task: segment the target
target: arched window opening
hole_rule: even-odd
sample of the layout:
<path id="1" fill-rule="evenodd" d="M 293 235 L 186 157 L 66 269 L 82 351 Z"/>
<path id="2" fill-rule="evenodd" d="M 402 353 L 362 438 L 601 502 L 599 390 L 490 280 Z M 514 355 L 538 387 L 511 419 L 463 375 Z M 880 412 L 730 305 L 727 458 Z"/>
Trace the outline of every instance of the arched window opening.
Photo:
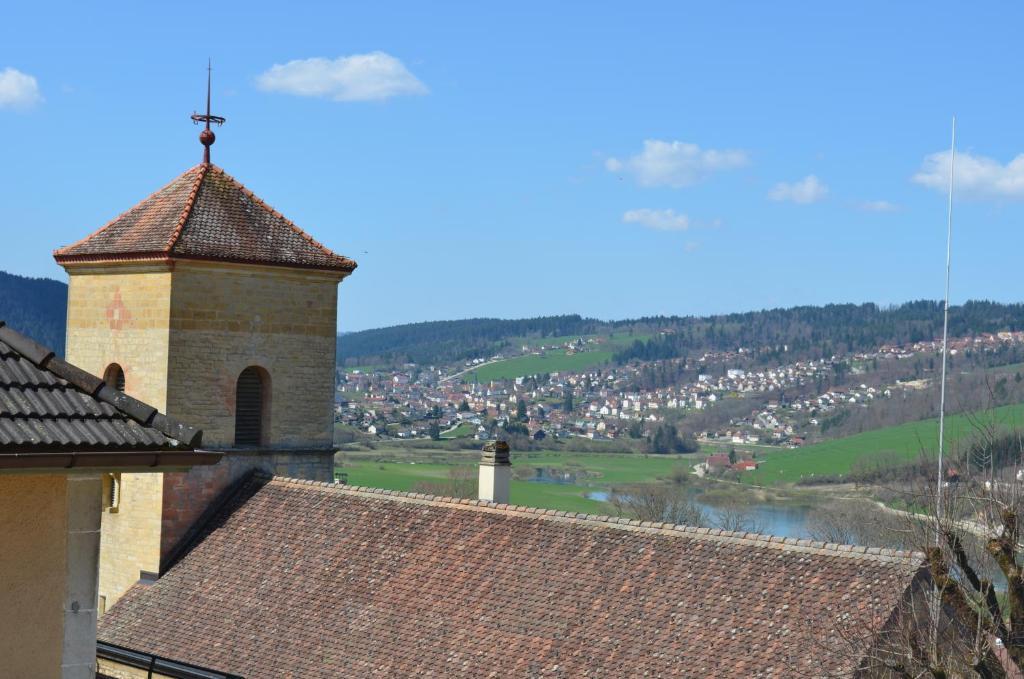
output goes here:
<path id="1" fill-rule="evenodd" d="M 111 363 L 106 369 L 104 375 L 104 380 L 106 384 L 113 387 L 119 391 L 125 392 L 125 375 L 124 371 L 120 365 L 116 363 Z"/>
<path id="2" fill-rule="evenodd" d="M 247 447 L 264 445 L 267 441 L 269 414 L 269 376 L 262 368 L 250 367 L 242 371 L 238 379 L 236 391 L 235 445 Z"/>

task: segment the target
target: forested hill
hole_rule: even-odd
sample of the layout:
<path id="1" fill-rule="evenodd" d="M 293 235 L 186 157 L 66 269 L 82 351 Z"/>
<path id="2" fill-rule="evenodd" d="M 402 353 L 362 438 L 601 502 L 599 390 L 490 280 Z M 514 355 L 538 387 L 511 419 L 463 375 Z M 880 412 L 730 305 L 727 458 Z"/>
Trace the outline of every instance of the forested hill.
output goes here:
<path id="1" fill-rule="evenodd" d="M 67 295 L 67 284 L 49 279 L 21 277 L 0 271 L 0 318 L 12 327 L 62 355 L 64 351 L 65 339 Z"/>
<path id="2" fill-rule="evenodd" d="M 510 338 L 533 337 L 555 337 L 594 334 L 606 325 L 593 319 L 585 319 L 577 315 L 568 315 L 515 320 L 485 318 L 450 321 L 425 322 L 350 333 L 340 336 L 338 344 L 338 364 L 385 363 L 413 362 L 426 364 L 442 363 L 489 355 L 508 345 Z"/>
<path id="3" fill-rule="evenodd" d="M 649 317 L 608 322 L 571 315 L 512 320 L 489 318 L 418 323 L 344 334 L 338 339 L 338 364 L 349 366 L 404 363 L 440 364 L 493 355 L 529 338 L 561 338 L 614 333 L 621 348 L 614 356 L 617 362 L 685 357 L 710 350 L 753 349 L 764 362 L 777 361 L 785 348 L 789 359 L 826 357 L 873 349 L 883 344 L 898 345 L 941 337 L 942 304 L 934 301 L 917 301 L 884 308 L 874 304 L 837 304 L 776 309 L 703 317 Z M 67 285 L 54 280 L 22 277 L 0 271 L 0 319 L 62 354 L 65 340 Z M 1005 330 L 1024 330 L 1024 304 L 1005 304 L 983 301 L 971 301 L 950 309 L 950 335 L 954 337 Z M 620 339 L 633 334 L 642 339 L 623 346 Z"/>
<path id="4" fill-rule="evenodd" d="M 704 350 L 734 350 L 740 347 L 757 350 L 769 361 L 785 347 L 791 357 L 827 357 L 874 349 L 884 344 L 897 345 L 940 338 L 942 331 L 942 302 L 922 300 L 889 307 L 880 307 L 874 304 L 835 304 L 818 307 L 795 307 L 699 318 L 655 318 L 636 321 L 651 326 L 660 326 L 670 331 L 633 345 L 615 356 L 620 362 L 632 359 L 651 360 L 680 357 Z M 981 333 L 1024 329 L 1024 304 L 1006 304 L 984 301 L 968 301 L 963 305 L 950 307 L 949 331 L 951 338 Z"/>
<path id="5" fill-rule="evenodd" d="M 489 356 L 526 337 L 556 337 L 605 333 L 645 336 L 615 354 L 616 362 L 678 358 L 709 350 L 755 349 L 765 362 L 776 360 L 785 349 L 789 359 L 826 357 L 873 349 L 885 344 L 898 345 L 941 337 L 942 303 L 924 300 L 887 307 L 870 304 L 834 304 L 817 307 L 808 306 L 701 317 L 649 317 L 609 322 L 574 315 L 517 320 L 481 319 L 420 323 L 346 334 L 340 338 L 338 356 L 340 365 L 410 362 L 429 364 Z M 983 301 L 972 301 L 950 308 L 950 335 L 954 337 L 1005 330 L 1024 330 L 1024 304 L 1005 304 Z"/>

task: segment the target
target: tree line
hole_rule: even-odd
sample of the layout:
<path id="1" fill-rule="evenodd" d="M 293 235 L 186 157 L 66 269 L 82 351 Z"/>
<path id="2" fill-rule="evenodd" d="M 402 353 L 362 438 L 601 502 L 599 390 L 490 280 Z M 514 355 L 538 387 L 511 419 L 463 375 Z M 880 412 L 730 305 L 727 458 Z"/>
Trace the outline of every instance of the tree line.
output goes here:
<path id="1" fill-rule="evenodd" d="M 741 347 L 754 350 L 754 355 L 762 364 L 778 363 L 784 355 L 790 360 L 826 358 L 875 349 L 882 345 L 902 345 L 939 338 L 942 330 L 942 302 L 919 300 L 895 306 L 881 307 L 875 304 L 831 304 L 819 307 L 807 306 L 705 317 L 640 319 L 634 323 L 660 328 L 661 332 L 646 340 L 638 340 L 614 355 L 619 364 L 634 360 L 648 361 L 680 358 L 706 351 L 734 351 Z M 1005 304 L 987 301 L 970 301 L 950 309 L 950 336 L 957 337 L 989 332 L 1024 330 L 1024 304 Z"/>
<path id="2" fill-rule="evenodd" d="M 880 306 L 872 303 L 793 307 L 708 316 L 655 316 L 607 322 L 574 314 L 511 320 L 488 318 L 417 323 L 343 334 L 338 338 L 338 365 L 415 363 L 440 364 L 485 357 L 507 349 L 522 338 L 544 338 L 601 334 L 618 337 L 634 335 L 643 336 L 617 352 L 613 358 L 620 364 L 635 360 L 650 361 L 684 358 L 708 351 L 734 351 L 741 347 L 754 350 L 750 358 L 763 365 L 812 358 L 824 358 L 874 349 L 884 344 L 899 345 L 936 339 L 941 335 L 942 302 L 923 299 L 893 306 Z M 950 308 L 950 335 L 955 337 L 987 332 L 1024 329 L 1024 304 L 1006 304 L 989 301 L 971 301 Z"/>
<path id="3" fill-rule="evenodd" d="M 66 327 L 67 285 L 61 282 L 49 279 L 23 277 L 0 271 L 0 319 L 16 330 L 30 337 L 53 350 L 60 355 L 64 354 Z"/>
<path id="4" fill-rule="evenodd" d="M 409 324 L 343 334 L 339 337 L 337 355 L 338 365 L 354 365 L 370 363 L 398 363 L 439 364 L 489 356 L 509 346 L 511 339 L 529 337 L 555 337 L 593 334 L 601 326 L 601 322 L 576 315 L 565 315 L 513 320 L 483 318 L 449 321 L 438 321 Z"/>

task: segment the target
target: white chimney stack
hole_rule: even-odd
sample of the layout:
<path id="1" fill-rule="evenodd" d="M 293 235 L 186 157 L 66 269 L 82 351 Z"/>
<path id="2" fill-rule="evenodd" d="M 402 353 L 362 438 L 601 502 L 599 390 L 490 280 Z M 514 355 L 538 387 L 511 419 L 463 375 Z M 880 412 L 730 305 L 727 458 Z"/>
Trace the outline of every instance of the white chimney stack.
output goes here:
<path id="1" fill-rule="evenodd" d="M 509 503 L 511 474 L 510 449 L 506 441 L 494 441 L 484 446 L 479 469 L 479 488 L 478 495 L 480 500 L 503 504 Z"/>

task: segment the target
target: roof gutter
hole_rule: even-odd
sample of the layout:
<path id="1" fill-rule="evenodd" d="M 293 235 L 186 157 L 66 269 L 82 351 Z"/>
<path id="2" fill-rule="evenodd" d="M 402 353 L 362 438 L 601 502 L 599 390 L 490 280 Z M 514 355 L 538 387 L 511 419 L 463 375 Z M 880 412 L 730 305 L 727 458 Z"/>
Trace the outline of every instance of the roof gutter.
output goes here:
<path id="1" fill-rule="evenodd" d="M 104 642 L 97 642 L 96 654 L 98 659 L 110 661 L 117 664 L 147 671 L 148 676 L 170 677 L 174 679 L 245 679 L 241 675 L 231 674 L 178 661 Z"/>
<path id="2" fill-rule="evenodd" d="M 201 450 L 185 451 L 107 451 L 57 452 L 0 452 L 0 471 L 16 470 L 125 469 L 148 469 L 156 471 L 166 468 L 177 468 L 215 464 L 222 459 L 223 453 Z"/>

